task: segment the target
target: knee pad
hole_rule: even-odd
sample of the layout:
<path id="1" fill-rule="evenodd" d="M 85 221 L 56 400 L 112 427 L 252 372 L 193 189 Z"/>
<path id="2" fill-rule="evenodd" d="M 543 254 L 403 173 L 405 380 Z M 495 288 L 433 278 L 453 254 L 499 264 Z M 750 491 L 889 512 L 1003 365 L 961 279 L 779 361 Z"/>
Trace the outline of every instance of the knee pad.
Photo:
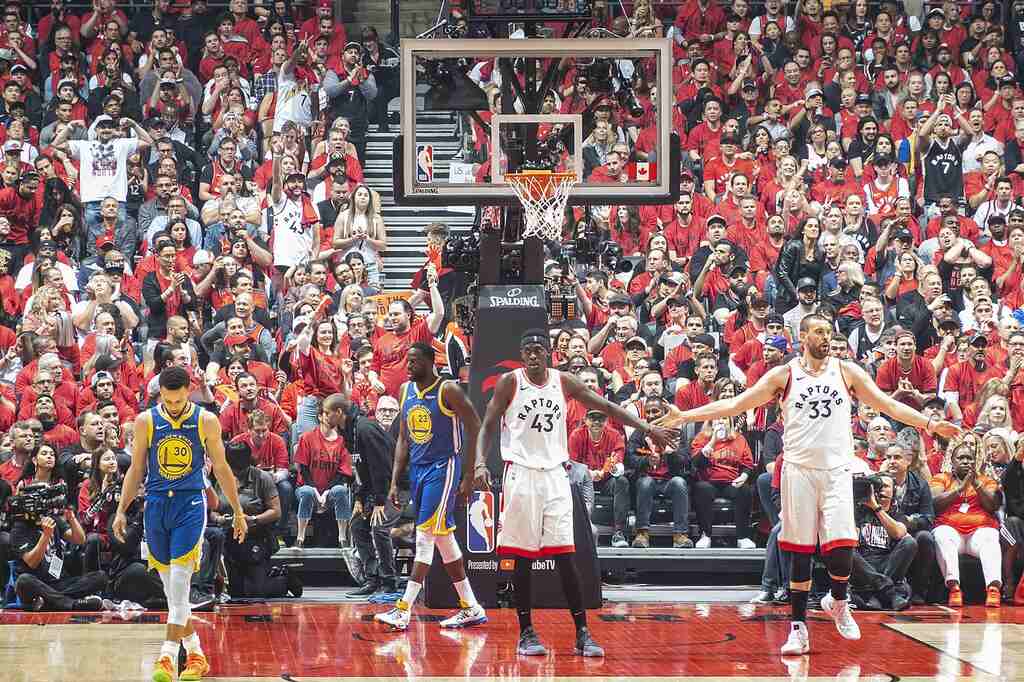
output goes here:
<path id="1" fill-rule="evenodd" d="M 809 583 L 811 580 L 812 558 L 811 554 L 797 553 L 795 552 L 791 554 L 790 571 L 790 577 L 791 583 Z"/>
<path id="2" fill-rule="evenodd" d="M 443 561 L 446 565 L 459 560 L 463 557 L 457 542 L 453 534 L 450 533 L 446 535 L 437 536 L 434 541 Z"/>
<path id="3" fill-rule="evenodd" d="M 852 569 L 853 547 L 837 547 L 824 555 L 824 561 L 828 570 L 829 574 L 833 579 L 842 580 L 848 579 Z"/>
<path id="4" fill-rule="evenodd" d="M 188 567 L 172 564 L 169 569 L 166 585 L 170 588 L 167 595 L 168 605 L 168 623 L 179 626 L 187 625 L 191 612 L 189 596 L 192 572 Z"/>
<path id="5" fill-rule="evenodd" d="M 435 542 L 435 536 L 428 532 L 417 530 L 416 535 L 416 539 L 415 562 L 421 563 L 428 566 L 432 564 Z"/>

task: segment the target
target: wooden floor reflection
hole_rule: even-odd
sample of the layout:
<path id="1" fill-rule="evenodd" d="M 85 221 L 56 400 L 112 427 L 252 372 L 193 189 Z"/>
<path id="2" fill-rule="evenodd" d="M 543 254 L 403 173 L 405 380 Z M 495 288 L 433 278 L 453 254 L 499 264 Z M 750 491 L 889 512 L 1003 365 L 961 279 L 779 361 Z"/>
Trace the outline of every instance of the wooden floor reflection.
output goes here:
<path id="1" fill-rule="evenodd" d="M 956 614 L 942 607 L 919 608 L 900 614 L 856 614 L 864 636 L 859 642 L 842 641 L 830 620 L 818 612 L 810 615 L 812 655 L 783 661 L 777 652 L 788 631 L 786 609 L 730 604 L 612 604 L 590 615 L 593 634 L 609 653 L 604 659 L 583 659 L 572 654 L 572 626 L 566 612 L 535 611 L 535 626 L 552 653 L 530 660 L 516 656 L 517 625 L 514 611 L 492 611 L 490 624 L 478 629 L 450 632 L 437 627 L 443 612 L 419 611 L 407 633 L 389 633 L 371 622 L 377 608 L 362 604 L 299 603 L 221 607 L 214 613 L 200 614 L 199 632 L 212 665 L 210 680 L 255 682 L 289 680 L 316 682 L 320 680 L 491 680 L 544 679 L 553 682 L 688 679 L 710 682 L 718 680 L 880 682 L 928 680 L 1024 680 L 1024 609 L 1004 608 L 997 612 L 974 606 Z M 115 617 L 68 614 L 29 614 L 13 611 L 0 614 L 0 682 L 131 682 L 147 680 L 162 639 L 164 614 L 150 613 L 128 624 Z"/>

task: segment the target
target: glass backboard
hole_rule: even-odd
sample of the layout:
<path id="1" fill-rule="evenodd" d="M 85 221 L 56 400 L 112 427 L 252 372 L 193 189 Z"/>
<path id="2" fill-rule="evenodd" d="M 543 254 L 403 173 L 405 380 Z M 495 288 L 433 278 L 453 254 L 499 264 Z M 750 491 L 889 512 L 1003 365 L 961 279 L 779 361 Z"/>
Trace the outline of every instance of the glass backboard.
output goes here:
<path id="1" fill-rule="evenodd" d="M 658 92 L 671 93 L 671 42 L 666 39 L 443 39 L 439 40 L 405 40 L 402 44 L 402 135 L 396 149 L 395 186 L 397 202 L 414 205 L 501 205 L 515 202 L 514 190 L 504 182 L 504 174 L 535 167 L 576 171 L 581 179 L 570 199 L 571 204 L 658 203 L 670 201 L 678 182 L 678 149 L 672 149 L 670 97 L 661 107 Z"/>

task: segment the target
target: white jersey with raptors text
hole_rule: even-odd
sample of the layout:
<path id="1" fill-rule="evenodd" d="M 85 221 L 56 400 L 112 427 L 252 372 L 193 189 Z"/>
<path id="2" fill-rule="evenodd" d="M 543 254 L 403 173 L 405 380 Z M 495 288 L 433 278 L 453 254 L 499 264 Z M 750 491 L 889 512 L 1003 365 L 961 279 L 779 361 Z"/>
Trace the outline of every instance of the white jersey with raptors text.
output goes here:
<path id="1" fill-rule="evenodd" d="M 788 388 L 782 404 L 784 421 L 783 444 L 786 462 L 813 469 L 831 469 L 848 464 L 853 454 L 852 415 L 852 402 L 850 392 L 842 375 L 840 361 L 829 357 L 822 373 L 816 376 L 803 370 L 798 357 L 787 363 L 790 373 Z"/>
<path id="2" fill-rule="evenodd" d="M 548 368 L 546 382 L 542 385 L 533 384 L 525 374 L 525 369 L 514 369 L 515 393 L 502 419 L 500 446 L 502 459 L 533 469 L 551 469 L 564 464 L 568 459 L 566 418 L 567 408 L 559 371 Z"/>

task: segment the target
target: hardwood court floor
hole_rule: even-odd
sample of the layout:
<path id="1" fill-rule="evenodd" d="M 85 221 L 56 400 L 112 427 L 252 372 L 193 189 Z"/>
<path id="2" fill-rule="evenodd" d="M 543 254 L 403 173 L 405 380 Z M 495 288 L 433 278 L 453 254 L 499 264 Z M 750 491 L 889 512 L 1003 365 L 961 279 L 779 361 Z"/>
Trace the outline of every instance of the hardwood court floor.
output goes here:
<path id="1" fill-rule="evenodd" d="M 315 604 L 298 602 L 220 608 L 214 613 L 199 614 L 202 643 L 213 665 L 209 680 L 258 682 L 360 679 L 378 682 L 428 678 L 436 679 L 509 680 L 540 677 L 553 682 L 641 681 L 656 678 L 716 680 L 881 682 L 929 680 L 1024 680 L 1024 608 L 1004 607 L 997 612 L 973 605 L 958 613 L 937 606 L 916 608 L 900 614 L 857 613 L 864 637 L 859 642 L 842 641 L 830 620 L 818 611 L 810 615 L 812 655 L 783 662 L 777 652 L 787 632 L 787 609 L 736 604 L 612 604 L 589 615 L 594 637 L 608 650 L 605 659 L 583 659 L 572 654 L 573 630 L 565 611 L 536 610 L 533 622 L 552 653 L 542 658 L 519 658 L 515 652 L 518 630 L 513 610 L 492 610 L 488 625 L 466 631 L 442 632 L 436 623 L 445 613 L 420 609 L 407 633 L 391 633 L 371 622 L 378 608 L 363 604 Z M 10 610 L 0 614 L 0 682 L 96 682 L 146 681 L 162 640 L 164 613 L 149 613 L 128 624 L 116 617 L 72 614 L 29 614 Z"/>

